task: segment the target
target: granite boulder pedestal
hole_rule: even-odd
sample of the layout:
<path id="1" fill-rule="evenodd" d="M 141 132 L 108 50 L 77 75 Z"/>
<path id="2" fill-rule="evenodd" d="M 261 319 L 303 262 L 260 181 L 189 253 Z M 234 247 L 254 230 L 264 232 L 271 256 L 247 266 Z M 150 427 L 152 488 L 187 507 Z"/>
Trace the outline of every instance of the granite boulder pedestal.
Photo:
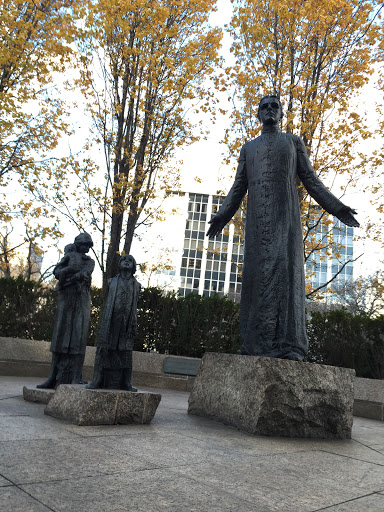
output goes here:
<path id="1" fill-rule="evenodd" d="M 80 385 L 60 385 L 46 407 L 44 413 L 80 426 L 88 426 L 122 424 L 149 424 L 154 416 L 161 399 L 161 394 L 105 389 L 87 389 Z"/>
<path id="2" fill-rule="evenodd" d="M 189 413 L 222 422 L 252 434 L 271 436 L 306 438 L 347 439 L 351 437 L 353 418 L 353 383 L 355 372 L 349 369 L 273 358 L 213 353 L 206 353 L 203 358 L 189 400 Z"/>

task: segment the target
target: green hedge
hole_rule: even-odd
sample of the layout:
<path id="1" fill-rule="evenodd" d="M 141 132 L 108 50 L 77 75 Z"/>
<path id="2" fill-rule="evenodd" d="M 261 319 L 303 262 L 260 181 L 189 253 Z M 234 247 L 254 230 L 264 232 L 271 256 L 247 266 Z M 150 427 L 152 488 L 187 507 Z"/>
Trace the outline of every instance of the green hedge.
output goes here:
<path id="1" fill-rule="evenodd" d="M 239 305 L 225 298 L 213 297 L 204 297 L 192 294 L 182 298 L 173 293 L 165 294 L 157 288 L 148 288 L 143 290 L 140 298 L 138 312 L 138 333 L 134 348 L 141 351 L 156 350 L 161 353 L 197 357 L 201 357 L 205 351 L 235 353 L 240 346 L 239 331 Z M 343 367 L 355 368 L 357 376 L 384 379 L 384 315 L 373 319 L 362 315 L 354 316 L 344 311 L 333 311 L 325 313 L 313 313 L 307 327 L 310 346 L 307 361 Z M 50 340 L 52 333 L 56 307 L 57 293 L 50 289 L 32 281 L 26 281 L 20 278 L 0 278 L 0 336 Z M 102 289 L 91 288 L 92 306 L 89 340 L 89 345 L 95 345 L 102 302 Z"/>
<path id="2" fill-rule="evenodd" d="M 140 299 L 138 310 L 138 332 L 134 349 L 141 351 L 156 350 L 161 353 L 201 357 L 206 350 L 224 352 L 235 352 L 239 347 L 238 320 L 239 306 L 228 299 L 221 299 L 217 297 L 201 297 L 197 295 L 190 295 L 184 298 L 178 298 L 175 293 L 164 294 L 157 288 L 143 289 Z M 20 278 L 0 278 L 0 336 L 47 340 L 51 339 L 56 309 L 57 293 L 53 290 L 33 281 L 27 281 Z M 102 302 L 102 289 L 91 287 L 92 305 L 88 344 L 95 346 Z"/>
<path id="3" fill-rule="evenodd" d="M 0 278 L 0 335 L 7 337 L 15 337 L 33 339 L 50 340 L 52 333 L 52 326 L 55 315 L 56 307 L 56 294 L 51 290 L 34 281 L 24 280 L 21 276 L 15 279 L 11 278 Z"/>
<path id="4" fill-rule="evenodd" d="M 195 357 L 201 357 L 205 351 L 234 353 L 240 348 L 239 329 L 239 305 L 225 298 L 213 297 L 206 297 L 190 294 L 183 298 L 179 298 L 174 294 L 163 294 L 158 288 L 149 288 L 142 291 L 138 314 L 138 331 L 136 346 L 138 350 L 156 350 L 162 353 Z"/>
<path id="5" fill-rule="evenodd" d="M 343 310 L 337 310 L 324 313 L 313 313 L 307 328 L 309 343 L 308 361 L 355 369 L 357 376 L 380 379 L 384 379 L 384 315 L 374 318 L 363 315 L 353 315 Z"/>

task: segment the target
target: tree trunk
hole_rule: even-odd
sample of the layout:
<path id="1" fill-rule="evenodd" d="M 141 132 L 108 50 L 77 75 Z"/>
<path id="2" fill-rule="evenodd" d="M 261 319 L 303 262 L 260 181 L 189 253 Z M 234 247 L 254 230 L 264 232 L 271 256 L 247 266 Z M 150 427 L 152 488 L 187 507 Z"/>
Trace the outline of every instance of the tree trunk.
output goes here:
<path id="1" fill-rule="evenodd" d="M 120 242 L 123 220 L 123 213 L 112 213 L 112 219 L 110 236 L 110 240 L 107 253 L 106 266 L 105 272 L 103 276 L 103 297 L 105 301 L 106 295 L 108 278 L 109 279 L 113 277 L 118 274 L 118 265 L 120 257 L 119 253 L 120 247 Z"/>
<path id="2" fill-rule="evenodd" d="M 135 214 L 130 214 L 128 218 L 127 227 L 125 238 L 124 249 L 125 254 L 129 254 L 131 249 L 132 242 L 136 224 L 138 217 L 138 213 L 133 213 Z"/>

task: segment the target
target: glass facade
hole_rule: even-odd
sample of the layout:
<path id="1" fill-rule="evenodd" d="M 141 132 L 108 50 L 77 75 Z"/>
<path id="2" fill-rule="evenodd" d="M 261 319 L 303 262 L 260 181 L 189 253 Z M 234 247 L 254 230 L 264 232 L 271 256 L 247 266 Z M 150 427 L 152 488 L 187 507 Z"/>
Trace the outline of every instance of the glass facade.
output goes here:
<path id="1" fill-rule="evenodd" d="M 183 256 L 181 262 L 179 295 L 184 296 L 193 293 L 209 296 L 216 294 L 220 296 L 227 295 L 233 295 L 232 299 L 237 300 L 236 294 L 240 294 L 241 286 L 241 279 L 242 247 L 239 236 L 233 236 L 234 230 L 227 225 L 221 234 L 210 241 L 205 234 L 209 226 L 208 222 L 213 214 L 217 211 L 223 201 L 223 197 L 189 193 L 188 216 L 185 227 Z"/>
<path id="2" fill-rule="evenodd" d="M 308 259 L 306 263 L 306 270 L 311 287 L 315 289 L 324 285 L 334 276 L 338 274 L 334 280 L 330 283 L 331 288 L 339 288 L 343 286 L 346 281 L 353 278 L 353 228 L 346 226 L 334 217 L 331 227 L 320 221 L 314 228 L 314 243 L 322 248 L 314 252 Z M 332 252 L 331 256 L 327 254 L 327 246 L 332 241 Z"/>
<path id="3" fill-rule="evenodd" d="M 235 227 L 234 229 L 232 251 L 230 267 L 228 297 L 233 301 L 240 302 L 241 289 L 242 283 L 242 271 L 244 248 L 242 237 L 240 235 L 239 229 Z"/>
<path id="4" fill-rule="evenodd" d="M 180 283 L 179 292 L 181 296 L 191 293 L 199 294 L 200 281 L 202 274 L 202 264 L 204 243 L 205 233 L 207 229 L 208 195 L 200 194 L 189 194 L 188 209 L 184 239 L 184 246 L 180 271 Z"/>
<path id="5" fill-rule="evenodd" d="M 338 288 L 343 287 L 346 281 L 353 279 L 353 253 L 353 227 L 346 226 L 337 219 L 335 220 L 333 231 L 334 246 L 332 264 L 332 275 L 338 274 L 331 287 Z"/>
<path id="6" fill-rule="evenodd" d="M 233 223 L 226 225 L 221 234 L 211 241 L 205 236 L 209 226 L 208 222 L 213 214 L 218 210 L 225 198 L 205 194 L 187 193 L 188 202 L 187 215 L 184 233 L 184 246 L 181 260 L 180 273 L 179 294 L 183 296 L 192 293 L 208 296 L 216 294 L 220 296 L 227 295 L 231 300 L 240 301 L 243 258 L 243 242 L 240 229 Z M 344 225 L 334 218 L 331 224 L 319 220 L 320 210 L 314 208 L 313 231 L 313 245 L 318 247 L 308 259 L 306 263 L 306 271 L 310 285 L 315 289 L 327 283 L 336 273 L 341 271 L 332 283 L 331 287 L 341 287 L 346 280 L 353 277 L 353 261 L 346 262 L 353 259 L 353 228 Z M 332 242 L 332 255 L 327 254 L 327 246 Z"/>
<path id="7" fill-rule="evenodd" d="M 223 230 L 221 234 L 217 235 L 213 240 L 208 240 L 208 248 L 206 266 L 204 276 L 204 280 L 203 295 L 210 296 L 215 294 L 224 295 L 225 291 L 226 272 L 228 255 L 228 244 L 229 240 L 228 229 L 227 225 Z M 211 210 L 211 214 L 216 213 L 224 199 L 218 196 L 213 196 L 212 199 Z"/>

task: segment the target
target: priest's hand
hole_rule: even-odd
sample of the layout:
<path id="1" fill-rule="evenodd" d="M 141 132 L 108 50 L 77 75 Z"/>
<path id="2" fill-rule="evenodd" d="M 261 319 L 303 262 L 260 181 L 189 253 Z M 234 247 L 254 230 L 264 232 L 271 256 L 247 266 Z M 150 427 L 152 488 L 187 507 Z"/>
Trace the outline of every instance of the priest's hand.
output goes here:
<path id="1" fill-rule="evenodd" d="M 209 222 L 210 226 L 206 234 L 209 238 L 213 238 L 219 234 L 222 230 L 224 227 L 226 223 L 223 219 L 223 217 L 221 214 L 217 214 L 213 216 Z"/>
<path id="2" fill-rule="evenodd" d="M 360 225 L 356 219 L 355 218 L 353 214 L 357 214 L 356 210 L 353 209 L 347 206 L 344 206 L 336 215 L 337 218 L 346 225 L 348 226 L 355 227 L 359 227 Z"/>

